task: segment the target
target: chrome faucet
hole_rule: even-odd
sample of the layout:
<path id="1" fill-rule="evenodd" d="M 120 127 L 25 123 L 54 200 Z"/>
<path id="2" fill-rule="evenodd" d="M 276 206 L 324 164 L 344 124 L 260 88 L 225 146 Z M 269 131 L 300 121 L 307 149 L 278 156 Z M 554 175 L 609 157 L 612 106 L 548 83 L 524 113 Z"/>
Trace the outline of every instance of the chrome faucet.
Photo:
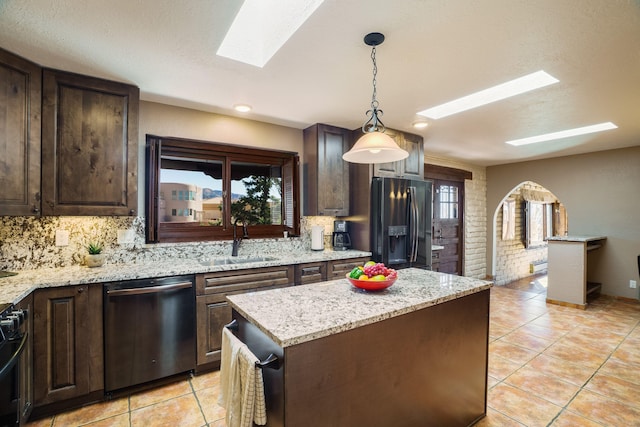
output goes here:
<path id="1" fill-rule="evenodd" d="M 240 220 L 239 218 L 236 218 L 233 225 L 233 237 L 232 256 L 238 256 L 238 250 L 243 238 L 244 239 L 250 238 L 249 237 L 245 221 L 242 221 L 243 233 L 241 237 L 237 237 L 237 225 Z"/>

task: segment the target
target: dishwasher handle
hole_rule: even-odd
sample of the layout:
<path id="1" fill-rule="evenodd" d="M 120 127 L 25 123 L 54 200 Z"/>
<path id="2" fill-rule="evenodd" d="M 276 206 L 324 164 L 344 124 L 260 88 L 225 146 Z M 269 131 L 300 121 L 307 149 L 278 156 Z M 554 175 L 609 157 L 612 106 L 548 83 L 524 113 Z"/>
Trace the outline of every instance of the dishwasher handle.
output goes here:
<path id="1" fill-rule="evenodd" d="M 129 296 L 163 292 L 168 291 L 179 289 L 191 288 L 194 284 L 191 282 L 183 282 L 179 283 L 157 286 L 146 287 L 132 288 L 122 289 L 108 290 L 106 291 L 107 295 L 112 296 L 120 296 L 124 295 Z"/>

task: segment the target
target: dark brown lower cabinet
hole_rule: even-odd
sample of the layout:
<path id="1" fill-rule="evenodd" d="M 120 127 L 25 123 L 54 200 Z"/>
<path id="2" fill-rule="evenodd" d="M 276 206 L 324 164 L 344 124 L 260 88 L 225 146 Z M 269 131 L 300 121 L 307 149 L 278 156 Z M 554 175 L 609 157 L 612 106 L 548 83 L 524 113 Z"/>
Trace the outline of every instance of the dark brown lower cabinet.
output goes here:
<path id="1" fill-rule="evenodd" d="M 219 363 L 221 356 L 221 332 L 223 327 L 231 321 L 231 307 L 227 304 L 225 295 L 205 295 L 196 297 L 197 335 L 197 364 L 200 368 L 205 365 Z"/>
<path id="2" fill-rule="evenodd" d="M 104 388 L 103 361 L 102 298 L 102 284 L 97 284 L 40 289 L 34 292 L 34 313 L 33 317 L 34 337 L 34 400 L 36 407 L 87 396 Z"/>
<path id="3" fill-rule="evenodd" d="M 33 371 L 32 367 L 33 355 L 33 297 L 31 293 L 17 304 L 15 308 L 23 310 L 26 314 L 24 324 L 24 331 L 27 335 L 27 340 L 20 361 L 19 388 L 19 424 L 22 425 L 28 419 L 33 407 Z"/>
<path id="4" fill-rule="evenodd" d="M 222 328 L 231 321 L 231 309 L 226 300 L 227 295 L 291 286 L 294 284 L 294 266 L 290 265 L 279 266 L 200 274 L 196 275 L 196 288 L 197 360 L 196 373 L 219 368 L 221 355 L 221 340 Z"/>

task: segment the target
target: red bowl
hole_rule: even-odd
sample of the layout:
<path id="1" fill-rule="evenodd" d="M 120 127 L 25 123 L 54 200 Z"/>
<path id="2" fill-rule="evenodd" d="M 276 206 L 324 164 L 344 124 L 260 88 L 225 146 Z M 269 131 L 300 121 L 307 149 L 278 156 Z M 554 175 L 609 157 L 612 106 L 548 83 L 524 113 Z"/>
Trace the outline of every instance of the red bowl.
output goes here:
<path id="1" fill-rule="evenodd" d="M 366 280 L 361 280 L 350 278 L 348 273 L 346 277 L 352 285 L 360 289 L 368 291 L 378 291 L 383 290 L 389 287 L 397 280 L 397 276 L 387 280 L 382 281 Z"/>

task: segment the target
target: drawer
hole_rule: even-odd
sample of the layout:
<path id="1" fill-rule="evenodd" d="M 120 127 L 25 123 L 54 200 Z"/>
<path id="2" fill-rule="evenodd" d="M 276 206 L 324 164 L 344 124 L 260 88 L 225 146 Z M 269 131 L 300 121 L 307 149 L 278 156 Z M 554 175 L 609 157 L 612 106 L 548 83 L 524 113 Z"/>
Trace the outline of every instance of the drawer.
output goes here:
<path id="1" fill-rule="evenodd" d="M 357 258 L 341 260 L 329 261 L 328 264 L 327 280 L 333 280 L 341 278 L 344 278 L 346 274 L 350 272 L 353 268 L 357 266 L 361 266 L 365 263 L 370 260 L 368 257 L 363 257 L 361 258 Z"/>
<path id="2" fill-rule="evenodd" d="M 262 268 L 219 272 L 200 274 L 196 276 L 196 295 L 223 294 L 230 294 L 265 288 L 286 286 L 294 284 L 294 277 L 293 266 L 276 266 Z"/>
<path id="3" fill-rule="evenodd" d="M 325 281 L 327 280 L 327 262 L 316 262 L 314 263 L 308 263 L 295 265 L 295 285 L 301 285 Z"/>

